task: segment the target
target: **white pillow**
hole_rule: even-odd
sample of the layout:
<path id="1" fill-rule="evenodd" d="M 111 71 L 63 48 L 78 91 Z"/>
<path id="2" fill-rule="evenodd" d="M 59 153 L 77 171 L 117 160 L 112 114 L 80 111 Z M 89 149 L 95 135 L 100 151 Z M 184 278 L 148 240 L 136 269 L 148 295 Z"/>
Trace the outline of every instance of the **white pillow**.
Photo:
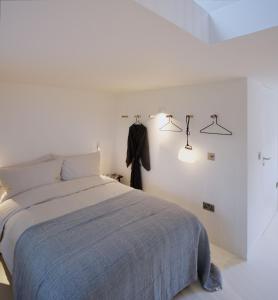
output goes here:
<path id="1" fill-rule="evenodd" d="M 25 166 L 35 164 L 41 162 L 49 161 L 57 158 L 52 154 L 47 154 L 45 155 L 30 161 L 19 163 L 15 165 L 7 166 L 5 166 L 5 168 L 9 168 L 16 167 Z M 0 182 L 0 204 L 6 197 L 6 193 L 5 189 L 1 184 L 1 179 Z"/>
<path id="2" fill-rule="evenodd" d="M 62 163 L 62 159 L 57 159 L 39 163 L 34 163 L 27 165 L 0 168 L 0 179 L 2 187 L 5 190 L 6 194 L 2 201 L 6 200 L 20 193 L 39 186 L 49 184 L 56 182 L 60 180 L 60 176 Z"/>
<path id="3" fill-rule="evenodd" d="M 96 175 L 100 175 L 100 152 L 95 152 L 89 154 L 79 155 L 64 157 L 61 174 L 62 180 L 70 180 L 82 177 L 86 177 Z"/>

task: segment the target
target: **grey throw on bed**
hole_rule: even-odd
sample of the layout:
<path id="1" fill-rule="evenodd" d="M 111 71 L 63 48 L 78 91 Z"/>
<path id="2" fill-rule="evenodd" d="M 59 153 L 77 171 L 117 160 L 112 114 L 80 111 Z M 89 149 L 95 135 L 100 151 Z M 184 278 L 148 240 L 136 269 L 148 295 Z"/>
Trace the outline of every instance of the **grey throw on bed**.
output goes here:
<path id="1" fill-rule="evenodd" d="M 100 300 L 165 300 L 171 299 L 181 290 L 199 278 L 202 285 L 207 291 L 214 291 L 221 288 L 220 274 L 217 268 L 211 264 L 208 238 L 205 230 L 197 218 L 176 205 L 163 200 L 152 197 L 140 191 L 132 191 L 118 197 L 104 201 L 95 205 L 34 226 L 25 231 L 17 242 L 14 259 L 13 282 L 14 300 L 30 300 L 34 299 L 47 300 L 85 300 L 89 299 Z"/>

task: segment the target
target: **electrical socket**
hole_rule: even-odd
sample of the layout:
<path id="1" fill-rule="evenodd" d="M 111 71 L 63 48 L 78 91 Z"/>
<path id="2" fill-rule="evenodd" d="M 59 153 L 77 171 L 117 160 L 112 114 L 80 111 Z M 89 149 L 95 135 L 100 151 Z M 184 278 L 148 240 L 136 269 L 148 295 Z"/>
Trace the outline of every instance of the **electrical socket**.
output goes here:
<path id="1" fill-rule="evenodd" d="M 203 209 L 207 210 L 211 212 L 215 212 L 215 206 L 212 204 L 205 202 L 203 202 Z"/>
<path id="2" fill-rule="evenodd" d="M 208 160 L 215 161 L 215 153 L 208 153 Z"/>

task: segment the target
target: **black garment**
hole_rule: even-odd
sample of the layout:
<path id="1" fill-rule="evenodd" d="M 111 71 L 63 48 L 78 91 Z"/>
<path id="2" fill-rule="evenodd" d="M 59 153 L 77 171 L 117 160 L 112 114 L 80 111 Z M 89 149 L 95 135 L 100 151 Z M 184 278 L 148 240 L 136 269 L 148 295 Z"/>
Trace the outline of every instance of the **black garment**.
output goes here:
<path id="1" fill-rule="evenodd" d="M 137 189 L 142 189 L 141 168 L 140 169 L 141 163 L 146 170 L 150 171 L 150 164 L 149 147 L 148 140 L 147 129 L 144 125 L 140 124 L 133 124 L 129 129 L 128 141 L 127 156 L 126 160 L 127 168 L 132 162 L 132 166 L 130 186 Z"/>

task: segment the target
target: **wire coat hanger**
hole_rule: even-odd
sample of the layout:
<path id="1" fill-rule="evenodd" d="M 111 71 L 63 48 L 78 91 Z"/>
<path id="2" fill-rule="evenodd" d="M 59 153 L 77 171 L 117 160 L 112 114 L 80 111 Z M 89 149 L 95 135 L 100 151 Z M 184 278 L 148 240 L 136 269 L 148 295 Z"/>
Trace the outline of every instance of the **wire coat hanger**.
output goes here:
<path id="1" fill-rule="evenodd" d="M 213 120 L 213 122 L 207 126 L 201 129 L 200 132 L 201 133 L 207 134 L 224 135 L 232 135 L 232 132 L 224 127 L 218 123 L 218 115 L 214 114 L 210 116 Z M 223 133 L 219 132 L 207 131 L 207 129 L 212 127 L 212 126 L 218 127 L 225 131 Z"/>
<path id="2" fill-rule="evenodd" d="M 183 130 L 183 129 L 173 122 L 173 115 L 166 115 L 166 118 L 168 118 L 168 122 L 166 124 L 159 128 L 160 131 L 165 131 L 178 132 L 182 132 Z M 171 127 L 175 129 L 168 128 Z"/>
<path id="3" fill-rule="evenodd" d="M 134 116 L 135 120 L 134 124 L 139 125 L 141 125 L 141 122 L 140 121 L 141 115 L 138 115 L 138 114 Z"/>

